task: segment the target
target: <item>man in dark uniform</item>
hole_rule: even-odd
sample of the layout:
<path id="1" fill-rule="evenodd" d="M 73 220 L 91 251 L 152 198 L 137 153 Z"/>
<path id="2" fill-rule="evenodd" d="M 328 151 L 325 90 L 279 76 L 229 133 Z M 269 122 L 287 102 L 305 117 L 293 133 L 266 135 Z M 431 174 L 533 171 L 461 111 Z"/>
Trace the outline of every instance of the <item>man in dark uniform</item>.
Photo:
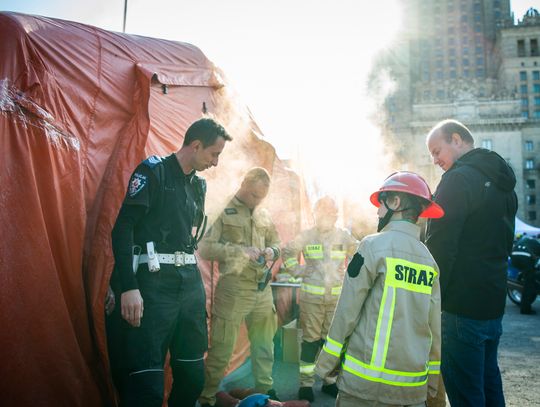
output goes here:
<path id="1" fill-rule="evenodd" d="M 213 119 L 203 118 L 193 123 L 187 130 L 182 149 L 164 158 L 153 156 L 141 163 L 132 174 L 126 195 L 112 232 L 112 243 L 115 260 L 115 267 L 111 284 L 115 293 L 120 293 L 121 317 L 116 318 L 121 327 L 116 331 L 118 338 L 109 330 L 111 363 L 122 406 L 162 406 L 164 392 L 164 363 L 168 349 L 173 375 L 173 386 L 168 402 L 168 406 L 193 406 L 202 389 L 204 381 L 203 355 L 207 348 L 207 330 L 205 304 L 205 292 L 194 254 L 205 224 L 204 203 L 206 188 L 204 179 L 197 177 L 195 173 L 217 165 L 219 156 L 230 137 L 224 128 Z"/>
<path id="2" fill-rule="evenodd" d="M 516 242 L 512 250 L 511 257 L 512 265 L 523 272 L 523 289 L 520 307 L 520 314 L 536 314 L 536 311 L 533 310 L 531 306 L 536 297 L 535 274 L 536 271 L 535 266 L 540 256 L 540 243 L 536 239 L 525 236 Z"/>

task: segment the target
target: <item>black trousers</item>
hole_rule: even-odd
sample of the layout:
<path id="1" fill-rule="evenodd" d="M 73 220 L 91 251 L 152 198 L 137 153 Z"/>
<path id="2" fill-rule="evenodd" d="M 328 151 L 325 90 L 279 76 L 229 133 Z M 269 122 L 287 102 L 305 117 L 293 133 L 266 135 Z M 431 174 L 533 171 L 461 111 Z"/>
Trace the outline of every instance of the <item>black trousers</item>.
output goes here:
<path id="1" fill-rule="evenodd" d="M 163 401 L 164 385 L 163 369 L 167 352 L 170 351 L 170 364 L 173 371 L 173 386 L 169 399 L 169 407 L 194 406 L 204 384 L 204 371 L 203 358 L 208 346 L 206 311 L 206 296 L 200 273 L 195 265 L 176 267 L 172 265 L 162 264 L 160 272 L 150 273 L 145 263 L 139 267 L 137 278 L 144 304 L 144 312 L 140 327 L 133 327 L 120 317 L 120 293 L 116 293 L 117 297 L 117 305 L 108 327 L 108 340 L 113 378 L 118 389 L 122 407 L 142 406 L 161 406 Z"/>

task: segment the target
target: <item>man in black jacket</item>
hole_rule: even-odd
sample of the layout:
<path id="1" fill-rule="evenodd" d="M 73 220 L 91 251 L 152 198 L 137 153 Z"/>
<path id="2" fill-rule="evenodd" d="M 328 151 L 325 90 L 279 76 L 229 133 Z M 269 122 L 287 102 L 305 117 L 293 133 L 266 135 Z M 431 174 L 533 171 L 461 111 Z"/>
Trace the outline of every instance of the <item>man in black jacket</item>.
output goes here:
<path id="1" fill-rule="evenodd" d="M 429 220 L 426 243 L 439 266 L 442 303 L 442 374 L 451 406 L 505 406 L 501 377 L 497 360 L 497 350 L 501 332 L 506 296 L 507 260 L 512 248 L 517 200 L 514 190 L 516 180 L 513 172 L 504 159 L 494 152 L 474 147 L 474 140 L 469 130 L 462 124 L 453 120 L 446 120 L 434 126 L 427 138 L 427 145 L 434 163 L 445 171 L 435 193 L 435 200 L 445 211 L 444 218 Z"/>

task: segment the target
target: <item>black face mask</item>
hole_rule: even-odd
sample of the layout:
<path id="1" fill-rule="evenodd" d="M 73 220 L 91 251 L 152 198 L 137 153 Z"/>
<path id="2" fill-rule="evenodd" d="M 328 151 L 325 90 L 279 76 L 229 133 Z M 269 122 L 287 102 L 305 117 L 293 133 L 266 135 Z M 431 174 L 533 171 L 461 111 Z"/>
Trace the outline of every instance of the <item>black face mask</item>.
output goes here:
<path id="1" fill-rule="evenodd" d="M 377 232 L 379 232 L 387 225 L 391 218 L 394 212 L 393 210 L 388 207 L 386 200 L 386 195 L 382 196 L 380 200 L 382 204 L 386 207 L 387 211 L 383 218 L 379 218 L 377 230 Z"/>
<path id="2" fill-rule="evenodd" d="M 380 232 L 389 222 L 394 212 L 393 210 L 389 209 L 388 210 L 384 217 L 383 218 L 379 218 L 377 230 L 377 232 Z"/>

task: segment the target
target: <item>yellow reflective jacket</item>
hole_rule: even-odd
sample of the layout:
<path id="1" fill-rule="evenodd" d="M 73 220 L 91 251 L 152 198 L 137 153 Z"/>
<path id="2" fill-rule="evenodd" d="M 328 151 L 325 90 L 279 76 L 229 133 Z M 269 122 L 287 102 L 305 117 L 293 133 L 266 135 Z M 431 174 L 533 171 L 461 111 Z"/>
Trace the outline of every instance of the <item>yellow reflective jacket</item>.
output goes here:
<path id="1" fill-rule="evenodd" d="M 317 362 L 316 373 L 323 377 L 330 375 L 341 362 L 341 370 L 337 385 L 340 390 L 359 398 L 401 405 L 417 404 L 426 400 L 428 387 L 431 392 L 436 392 L 439 378 L 440 362 L 440 295 L 438 266 L 426 247 L 419 240 L 420 230 L 418 226 L 405 221 L 391 221 L 380 233 L 368 236 L 361 241 L 358 252 L 363 259 L 363 264 L 357 276 L 346 274 L 343 288 L 325 344 Z"/>
<path id="2" fill-rule="evenodd" d="M 199 253 L 204 259 L 219 261 L 220 279 L 219 283 L 223 288 L 242 289 L 252 290 L 257 288 L 257 284 L 263 277 L 266 266 L 250 260 L 244 253 L 243 247 L 255 247 L 261 249 L 268 247 L 273 248 L 278 257 L 280 241 L 274 224 L 267 210 L 257 207 L 253 212 L 238 199 L 234 197 L 218 217 L 205 237 L 199 244 Z"/>
<path id="3" fill-rule="evenodd" d="M 353 255 L 358 247 L 358 243 L 348 231 L 336 227 L 325 233 L 321 233 L 315 227 L 302 232 L 284 247 L 282 257 L 286 270 L 297 276 L 303 277 L 300 296 L 300 300 L 313 303 L 331 302 L 336 303 L 340 293 L 347 259 Z M 298 268 L 300 253 L 304 257 L 305 267 Z"/>

